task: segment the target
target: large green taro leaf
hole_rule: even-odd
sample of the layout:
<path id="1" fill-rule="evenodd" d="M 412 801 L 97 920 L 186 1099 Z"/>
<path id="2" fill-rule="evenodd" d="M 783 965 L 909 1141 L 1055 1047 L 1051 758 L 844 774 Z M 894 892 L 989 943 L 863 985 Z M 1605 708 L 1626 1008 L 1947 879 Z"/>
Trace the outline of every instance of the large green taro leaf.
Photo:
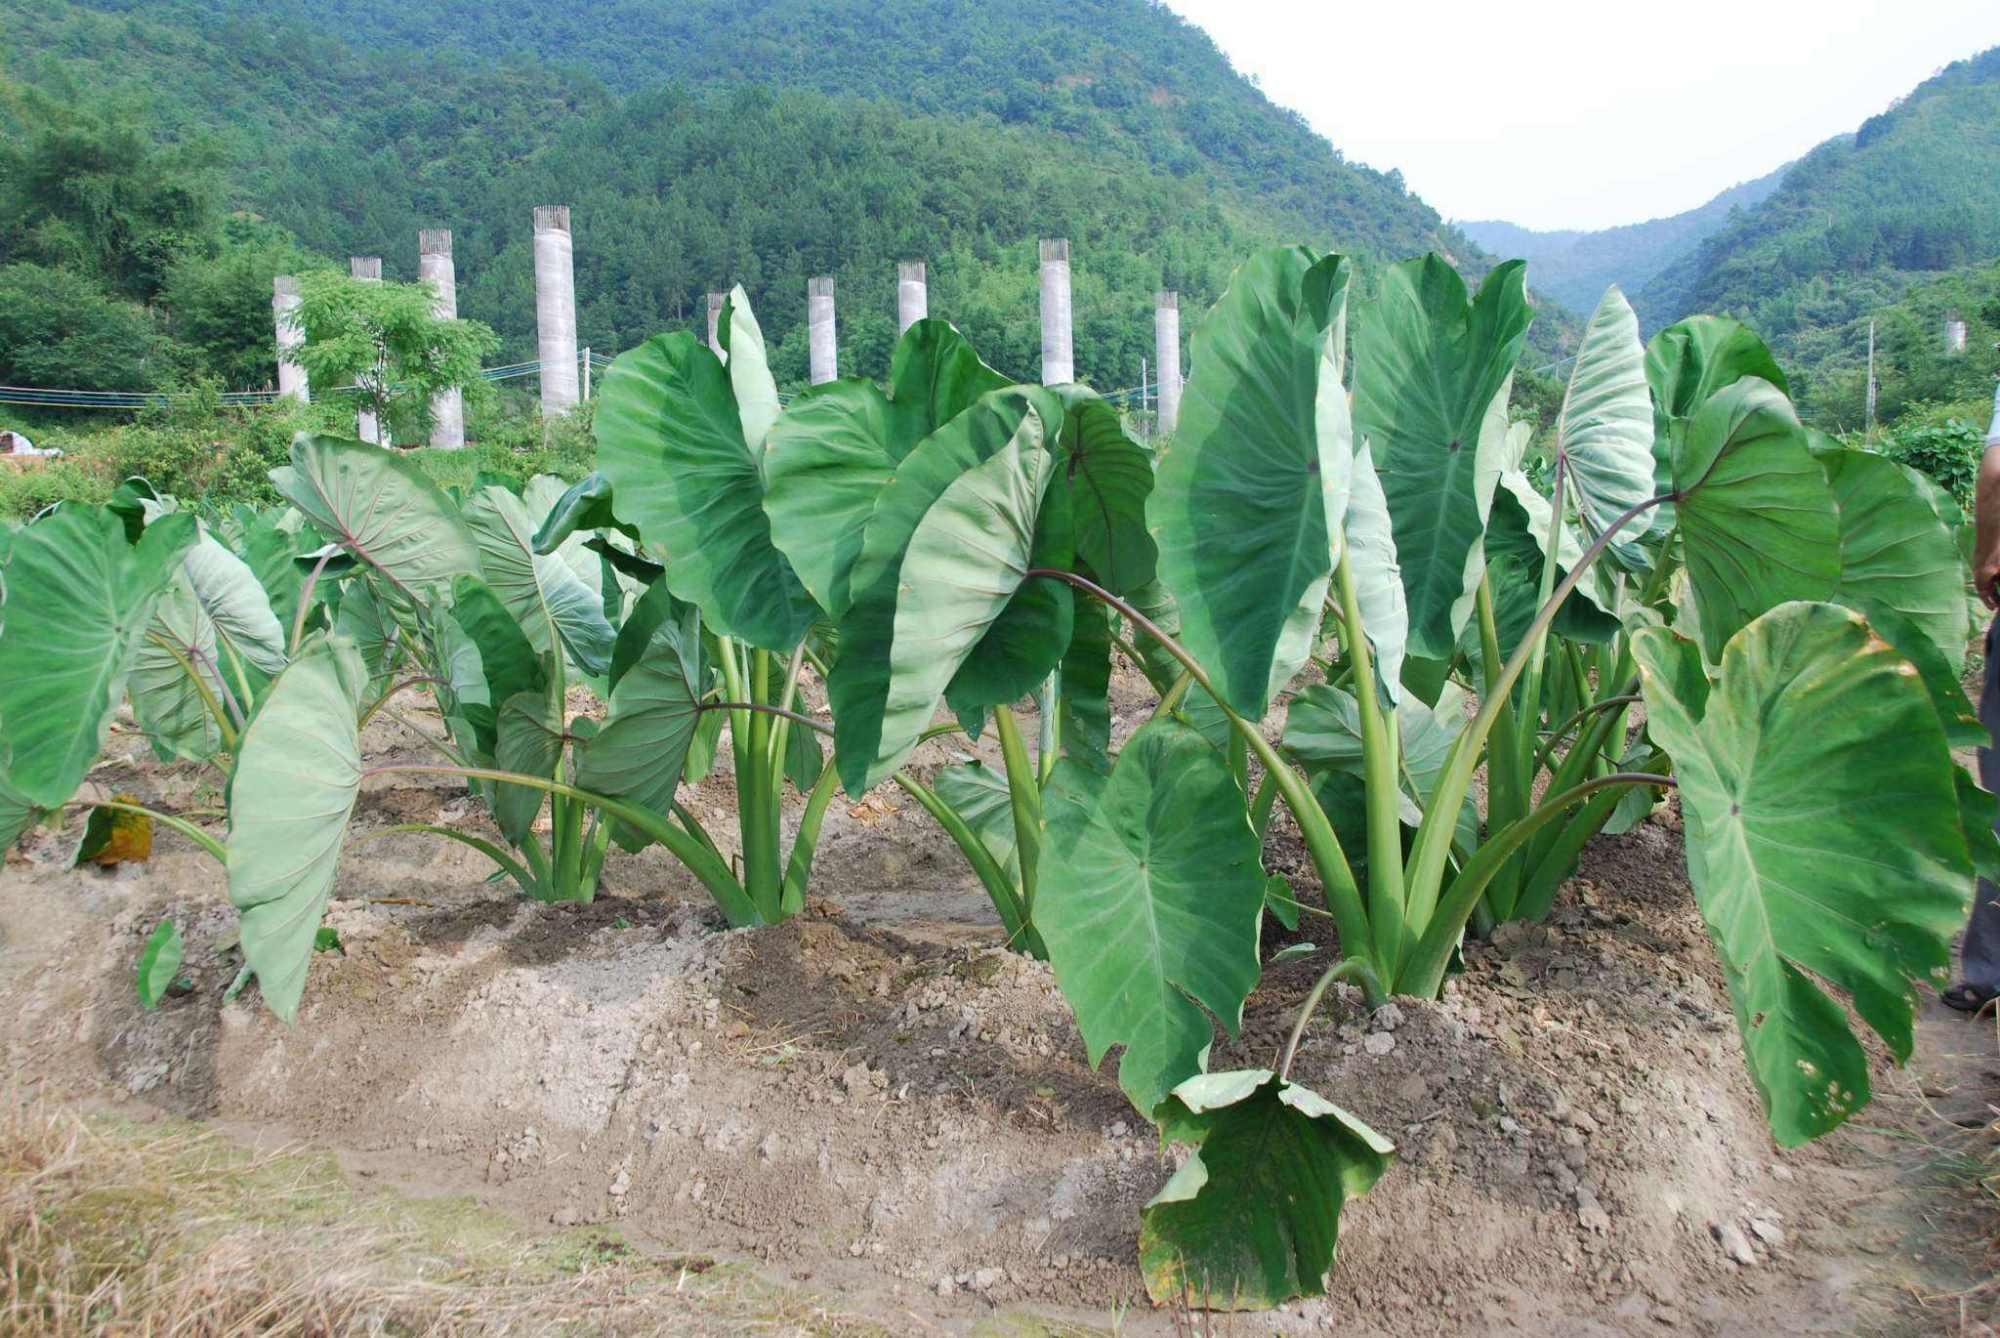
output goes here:
<path id="1" fill-rule="evenodd" d="M 1071 496 L 1076 554 L 1094 580 L 1121 597 L 1155 580 L 1158 557 L 1157 545 L 1147 528 L 1146 505 L 1156 482 L 1151 453 L 1125 433 L 1120 412 L 1086 387 L 1071 385 L 1054 390 L 1064 409 L 1060 450 Z"/>
<path id="2" fill-rule="evenodd" d="M 1655 423 L 1637 317 L 1616 285 L 1607 289 L 1580 341 L 1557 426 L 1557 456 L 1563 467 L 1566 499 L 1589 539 L 1597 539 L 1621 514 L 1654 495 L 1656 467 L 1653 452 Z M 1642 520 L 1628 523 L 1613 540 L 1609 551 L 1628 567 L 1638 567 L 1643 561 L 1637 541 L 1647 528 Z"/>
<path id="3" fill-rule="evenodd" d="M 1847 991 L 1854 1009 L 1901 1061 L 1910 1054 L 1917 983 L 1945 980 L 1952 935 L 1963 919 L 1973 877 L 1948 745 L 1930 696 L 1914 667 L 1851 610 L 1828 604 L 1789 603 L 1762 615 L 1732 638 L 1722 656 L 1719 682 L 1711 686 L 1695 644 L 1663 628 L 1646 628 L 1634 638 L 1652 739 L 1670 753 L 1680 785 L 1691 882 L 1723 964 L 1749 1064 L 1778 1142 L 1793 1146 L 1833 1129 L 1866 1102 L 1870 1091 L 1867 1056 L 1820 980 Z"/>
<path id="4" fill-rule="evenodd" d="M 1409 631 L 1408 610 L 1387 503 L 1366 441 L 1357 448 L 1353 468 L 1352 489 L 1345 521 L 1346 556 L 1379 685 L 1389 701 L 1400 701 L 1404 691 L 1401 678 Z"/>
<path id="5" fill-rule="evenodd" d="M 227 689 L 218 676 L 218 647 L 216 626 L 189 588 L 184 571 L 177 573 L 155 605 L 147 635 L 135 654 L 126 685 L 137 721 L 153 743 L 156 755 L 164 760 L 183 759 L 202 761 L 213 757 L 221 747 L 220 728 L 189 668 L 200 676 L 200 681 L 219 702 Z"/>
<path id="6" fill-rule="evenodd" d="M 1110 614 L 1107 606 L 1095 599 L 1081 599 L 1076 604 L 1069 646 L 1063 653 L 1060 671 L 1059 713 L 1061 745 L 1065 755 L 1098 771 L 1109 770 L 1111 721 L 1108 701 L 1111 672 Z"/>
<path id="7" fill-rule="evenodd" d="M 341 848 L 363 777 L 356 718 L 366 673 L 357 649 L 343 637 L 316 639 L 277 677 L 243 737 L 230 789 L 230 829 L 227 864 L 230 899 L 241 913 L 241 947 L 270 1011 L 289 1023 L 296 1016 L 317 934 L 338 869 Z"/>
<path id="8" fill-rule="evenodd" d="M 1838 511 L 1841 574 L 1832 599 L 1868 614 L 1885 606 L 1919 629 L 1956 670 L 1963 666 L 1970 629 L 1963 564 L 1953 533 L 1941 524 L 1914 470 L 1878 455 L 1836 447 L 1815 452 L 1833 492 Z"/>
<path id="9" fill-rule="evenodd" d="M 1010 388 L 992 393 L 924 440 L 898 467 L 894 478 L 878 496 L 852 569 L 852 602 L 838 624 L 840 650 L 827 683 L 835 720 L 836 757 L 842 784 L 855 798 L 890 774 L 893 751 L 884 746 L 892 655 L 903 588 L 924 576 L 913 568 L 904 580 L 905 556 L 917 529 L 933 505 L 960 477 L 1028 432 L 1038 444 L 1047 438 L 1044 408 L 1052 400 L 1040 389 Z"/>
<path id="10" fill-rule="evenodd" d="M 1826 475 L 1808 448 L 1805 434 L 1786 396 L 1769 382 L 1745 377 L 1713 395 L 1697 411 L 1674 446 L 1673 471 L 1687 573 L 1696 604 L 1704 647 L 1712 662 L 1738 630 L 1769 609 L 1787 601 L 1827 599 L 1835 592 L 1841 573 L 1840 521 Z"/>
<path id="11" fill-rule="evenodd" d="M 611 696 L 604 726 L 576 748 L 578 787 L 613 798 L 628 799 L 656 813 L 670 812 L 701 714 L 699 703 L 708 691 L 712 675 L 704 657 L 698 619 L 691 609 L 683 618 L 663 621 L 656 626 L 641 657 L 623 674 Z M 614 826 L 614 835 L 628 850 L 644 846 L 646 838 L 621 823 Z"/>
<path id="12" fill-rule="evenodd" d="M 1182 642 L 1208 670 L 1221 696 L 1241 714 L 1258 719 L 1278 685 L 1280 664 L 1301 662 L 1300 614 L 1311 620 L 1303 639 L 1315 631 L 1346 507 L 1353 452 L 1352 422 L 1341 378 L 1349 272 L 1348 261 L 1295 246 L 1257 252 L 1236 272 L 1225 295 L 1192 337 L 1193 366 L 1174 443 L 1162 460 L 1149 508 L 1161 580 L 1178 603 Z"/>
<path id="13" fill-rule="evenodd" d="M 1550 501 L 1539 494 L 1525 474 L 1511 470 L 1504 474 L 1496 492 L 1485 539 L 1486 573 L 1492 593 L 1501 656 L 1510 657 L 1541 609 L 1541 579 L 1551 540 L 1552 512 Z M 1587 576 L 1558 609 L 1551 628 L 1555 635 L 1572 641 L 1609 642 L 1620 630 L 1620 622 L 1604 605 L 1595 581 Z M 1580 560 L 1582 549 L 1572 525 L 1565 524 L 1557 534 L 1557 579 L 1564 579 Z M 1474 663 L 1481 661 L 1480 636 L 1469 626 L 1461 636 Z"/>
<path id="14" fill-rule="evenodd" d="M 8 783 L 22 800 L 46 809 L 68 802 L 103 746 L 113 712 L 125 697 L 128 673 L 152 621 L 155 606 L 197 534 L 192 515 L 165 515 L 146 528 L 137 544 L 128 544 L 124 522 L 108 510 L 67 506 L 15 533 L 5 573 L 4 632 L 0 636 L 0 734 L 12 755 Z"/>
<path id="15" fill-rule="evenodd" d="M 990 392 L 1007 386 L 1008 380 L 981 362 L 967 341 L 944 320 L 924 320 L 907 330 L 894 349 L 888 395 L 869 380 L 845 379 L 820 386 L 794 404 L 768 436 L 764 461 L 766 483 L 765 504 L 773 539 L 816 600 L 836 619 L 851 605 L 850 576 L 878 496 L 901 462 L 920 442 Z"/>
<path id="16" fill-rule="evenodd" d="M 1265 1069 L 1200 1075 L 1179 1085 L 1155 1113 L 1165 1141 L 1196 1144 L 1196 1150 L 1143 1211 L 1139 1251 L 1148 1294 L 1155 1303 L 1215 1310 L 1267 1309 L 1299 1296 L 1320 1296 L 1335 1256 L 1340 1212 L 1346 1201 L 1366 1193 L 1387 1170 L 1395 1146 L 1352 1114 Z"/>
<path id="17" fill-rule="evenodd" d="M 544 778 L 555 778 L 565 742 L 562 721 L 543 693 L 523 692 L 505 701 L 498 710 L 495 764 L 501 770 Z M 548 795 L 544 791 L 520 784 L 492 783 L 492 810 L 496 825 L 512 846 L 525 846 Z"/>
<path id="18" fill-rule="evenodd" d="M 668 559 L 664 579 L 677 596 L 699 607 L 712 630 L 764 648 L 789 652 L 817 616 L 816 605 L 775 545 L 765 509 L 760 447 L 748 442 L 727 367 L 689 332 L 657 337 L 619 356 L 604 378 L 595 415 L 599 468 L 614 487 L 618 514 L 638 527 L 648 546 Z"/>
<path id="19" fill-rule="evenodd" d="M 619 520 L 614 511 L 615 493 L 610 481 L 601 473 L 593 472 L 567 488 L 546 507 L 543 519 L 532 544 L 536 553 L 547 555 L 567 547 L 573 539 L 585 532 L 614 529 L 637 541 L 638 531 Z"/>
<path id="20" fill-rule="evenodd" d="M 1046 501 L 1059 506 L 1065 499 L 1048 497 L 1060 462 L 1043 444 L 1040 416 L 1028 415 L 1009 444 L 952 481 L 928 509 L 913 532 L 901 567 L 901 587 L 894 616 L 889 679 L 874 770 L 884 775 L 901 765 L 930 723 L 953 678 L 1020 593 L 1036 554 L 1037 525 Z M 1071 631 L 1066 600 L 1051 616 L 1036 617 L 1025 631 L 1028 644 L 1009 647 L 1008 658 L 1027 665 L 1026 683 L 1047 674 L 1063 653 Z"/>
<path id="21" fill-rule="evenodd" d="M 300 513 L 288 506 L 273 506 L 246 516 L 235 549 L 251 570 L 265 594 L 272 612 L 288 635 L 296 616 L 306 574 L 296 562 L 301 547 L 296 527 Z"/>
<path id="22" fill-rule="evenodd" d="M 936 773 L 932 786 L 939 797 L 957 813 L 1010 878 L 1019 879 L 1019 861 L 1011 795 L 1005 775 L 975 759 L 942 768 Z"/>
<path id="23" fill-rule="evenodd" d="M 1507 428 L 1505 406 L 1513 372 L 1532 317 L 1525 295 L 1523 262 L 1511 262 L 1493 269 L 1470 302 L 1463 281 L 1447 262 L 1433 254 L 1391 266 L 1356 325 L 1354 414 L 1357 428 L 1371 443 L 1390 514 L 1408 603 L 1410 654 L 1443 657 L 1452 654 L 1466 606 L 1460 601 L 1477 580 L 1480 548 Z"/>
<path id="24" fill-rule="evenodd" d="M 1693 415 L 1715 394 L 1745 377 L 1764 380 L 1789 395 L 1789 384 L 1773 356 L 1755 333 L 1733 319 L 1696 315 L 1658 332 L 1647 346 L 1645 368 L 1654 403 L 1655 429 L 1653 448 L 1656 486 L 1663 492 L 1673 488 L 1673 454 Z M 1656 509 L 1649 534 L 1658 537 L 1673 527 L 1674 507 L 1668 504 Z"/>
<path id="25" fill-rule="evenodd" d="M 286 665 L 286 629 L 282 627 L 265 591 L 251 567 L 205 530 L 183 558 L 182 575 L 192 595 L 213 625 L 217 636 L 253 667 L 265 674 L 277 674 Z"/>
<path id="26" fill-rule="evenodd" d="M 1043 799 L 1047 834 L 1034 913 L 1058 981 L 1076 1016 L 1093 1065 L 1114 1045 L 1123 1045 L 1119 1083 L 1140 1111 L 1151 1112 L 1177 1084 L 1202 1071 L 1213 1036 L 1211 1011 L 1234 1035 L 1245 998 L 1259 977 L 1258 944 L 1265 890 L 1259 843 L 1225 758 L 1189 727 L 1171 720 L 1153 720 L 1125 746 L 1109 777 L 1070 761 L 1060 762 Z"/>
<path id="27" fill-rule="evenodd" d="M 290 465 L 271 471 L 271 483 L 321 532 L 360 561 L 406 604 L 427 603 L 430 589 L 479 570 L 479 554 L 461 522 L 456 507 L 411 457 L 360 441 L 301 433 L 293 440 Z"/>
<path id="28" fill-rule="evenodd" d="M 488 759 L 494 756 L 497 745 L 497 715 L 500 707 L 520 693 L 544 694 L 549 663 L 537 654 L 520 625 L 495 593 L 476 577 L 461 577 L 455 584 L 450 620 L 476 649 L 484 690 L 468 697 L 461 695 L 458 704 L 469 724 L 475 725 L 478 751 Z"/>
<path id="29" fill-rule="evenodd" d="M 477 544 L 485 583 L 518 621 L 538 654 L 547 654 L 559 647 L 586 675 L 604 674 L 608 668 L 615 634 L 605 617 L 600 591 L 591 589 L 560 554 L 538 555 L 534 550 L 535 523 L 523 501 L 501 486 L 480 488 L 466 503 L 463 517 Z"/>

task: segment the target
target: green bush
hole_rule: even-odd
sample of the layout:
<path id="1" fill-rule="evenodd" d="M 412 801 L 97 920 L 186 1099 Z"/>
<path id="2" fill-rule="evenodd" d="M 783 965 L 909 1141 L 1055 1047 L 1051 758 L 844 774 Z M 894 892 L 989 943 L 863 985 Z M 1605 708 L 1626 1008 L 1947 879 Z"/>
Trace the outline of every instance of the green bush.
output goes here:
<path id="1" fill-rule="evenodd" d="M 1940 422 L 1916 413 L 1906 425 L 1900 425 L 1881 442 L 1880 452 L 1887 457 L 1922 471 L 1950 493 L 1970 514 L 1983 444 L 1983 432 L 1966 418 L 1952 416 Z"/>
<path id="2" fill-rule="evenodd" d="M 34 429 L 37 445 L 62 448 L 65 457 L 22 470 L 0 468 L 0 518 L 24 519 L 58 501 L 102 503 L 122 479 L 143 476 L 156 490 L 195 505 L 220 508 L 239 502 L 265 506 L 280 500 L 268 481 L 268 471 L 286 463 L 292 438 L 299 430 L 353 436 L 353 405 L 346 402 L 299 404 L 288 400 L 251 408 L 223 408 L 212 386 L 203 386 L 162 408 L 145 410 L 129 423 Z M 417 450 L 412 454 L 442 485 L 466 489 L 482 478 L 502 480 L 517 489 L 530 477 L 547 472 L 574 482 L 594 468 L 591 405 L 546 426 L 530 398 L 516 396 L 475 399 L 472 445 L 463 451 Z"/>

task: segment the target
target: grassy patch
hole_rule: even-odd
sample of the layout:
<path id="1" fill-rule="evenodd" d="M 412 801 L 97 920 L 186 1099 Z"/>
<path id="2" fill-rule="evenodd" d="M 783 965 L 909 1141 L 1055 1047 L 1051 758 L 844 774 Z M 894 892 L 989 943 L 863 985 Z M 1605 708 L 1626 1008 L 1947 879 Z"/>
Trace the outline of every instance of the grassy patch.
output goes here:
<path id="1" fill-rule="evenodd" d="M 0 1333 L 61 1335 L 95 1333 L 328 1333 L 451 1334 L 495 1331 L 874 1334 L 885 1330 L 758 1279 L 746 1268 L 693 1257 L 651 1255 L 596 1227 L 531 1237 L 509 1220 L 464 1198 L 421 1199 L 351 1187 L 330 1157 L 290 1152 L 257 1155 L 196 1127 L 86 1118 L 47 1103 L 10 1101 L 0 1119 Z"/>

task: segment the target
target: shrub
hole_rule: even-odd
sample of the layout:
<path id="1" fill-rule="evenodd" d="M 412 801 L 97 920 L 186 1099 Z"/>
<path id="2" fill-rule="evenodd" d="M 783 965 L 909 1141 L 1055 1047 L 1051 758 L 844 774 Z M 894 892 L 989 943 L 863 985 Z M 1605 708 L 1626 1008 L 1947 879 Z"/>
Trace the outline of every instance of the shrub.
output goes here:
<path id="1" fill-rule="evenodd" d="M 1882 455 L 1926 473 L 1969 511 L 1972 505 L 1983 441 L 1982 432 L 1969 420 L 1954 416 L 1939 422 L 1922 420 L 1893 430 L 1880 446 Z"/>

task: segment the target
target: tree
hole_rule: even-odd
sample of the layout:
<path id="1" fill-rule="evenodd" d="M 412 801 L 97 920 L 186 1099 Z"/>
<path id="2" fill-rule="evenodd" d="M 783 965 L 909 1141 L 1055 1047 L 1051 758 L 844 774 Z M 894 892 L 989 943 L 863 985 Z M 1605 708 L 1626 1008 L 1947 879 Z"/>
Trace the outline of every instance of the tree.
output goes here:
<path id="1" fill-rule="evenodd" d="M 213 255 L 186 255 L 170 268 L 160 299 L 172 337 L 190 350 L 204 371 L 232 390 L 272 385 L 276 372 L 271 303 L 273 275 L 302 273 L 324 263 L 305 253 L 286 230 L 247 216 L 234 216 L 224 221 L 220 246 Z"/>
<path id="2" fill-rule="evenodd" d="M 424 440 L 429 434 L 431 397 L 443 390 L 478 385 L 481 359 L 499 346 L 492 329 L 477 321 L 441 319 L 432 314 L 434 291 L 429 283 L 409 284 L 355 280 L 328 270 L 303 276 L 297 319 L 306 339 L 297 356 L 314 387 L 355 387 L 376 420 L 407 440 Z"/>
<path id="3" fill-rule="evenodd" d="M 152 301 L 177 259 L 209 249 L 218 187 L 219 152 L 206 139 L 170 148 L 157 147 L 140 127 L 122 119 L 111 119 L 78 103 L 65 103 L 32 94 L 24 102 L 30 132 L 0 142 L 0 259 L 27 260 L 103 276 L 108 287 L 139 301 Z"/>
<path id="4" fill-rule="evenodd" d="M 150 315 L 139 306 L 106 295 L 91 279 L 71 272 L 30 263 L 0 266 L 0 383 L 51 388 L 136 391 L 153 389 L 174 373 L 170 348 Z"/>

